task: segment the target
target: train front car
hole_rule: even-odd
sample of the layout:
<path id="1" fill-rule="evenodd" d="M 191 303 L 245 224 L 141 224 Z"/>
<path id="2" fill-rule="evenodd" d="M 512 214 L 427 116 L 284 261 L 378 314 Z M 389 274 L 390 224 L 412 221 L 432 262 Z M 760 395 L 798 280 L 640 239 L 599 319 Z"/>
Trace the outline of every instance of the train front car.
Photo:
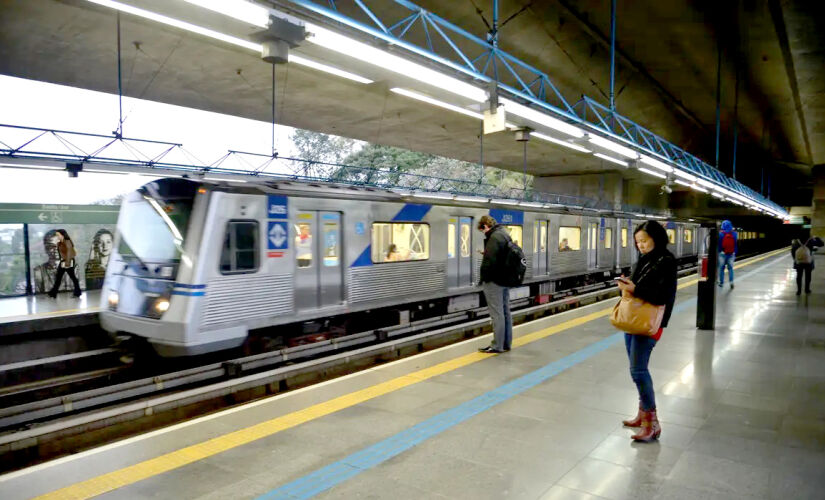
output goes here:
<path id="1" fill-rule="evenodd" d="M 192 281 L 200 231 L 193 229 L 201 226 L 192 220 L 202 218 L 207 204 L 206 190 L 199 183 L 183 179 L 160 179 L 143 186 L 123 200 L 118 221 L 114 255 L 110 259 L 102 292 L 100 323 L 108 332 L 129 334 L 147 339 L 159 354 L 166 356 L 193 354 L 189 337 L 191 302 L 205 293 Z"/>

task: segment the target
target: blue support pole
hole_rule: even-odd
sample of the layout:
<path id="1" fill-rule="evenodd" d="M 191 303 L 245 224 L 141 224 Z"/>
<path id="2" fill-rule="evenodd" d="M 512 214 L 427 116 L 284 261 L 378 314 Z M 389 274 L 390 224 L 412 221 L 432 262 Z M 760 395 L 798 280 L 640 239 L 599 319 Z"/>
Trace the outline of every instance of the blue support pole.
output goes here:
<path id="1" fill-rule="evenodd" d="M 611 0 L 611 37 L 610 60 L 610 87 L 609 92 L 610 108 L 611 112 L 615 110 L 614 92 L 615 82 L 615 49 L 616 27 L 616 6 L 617 0 Z"/>

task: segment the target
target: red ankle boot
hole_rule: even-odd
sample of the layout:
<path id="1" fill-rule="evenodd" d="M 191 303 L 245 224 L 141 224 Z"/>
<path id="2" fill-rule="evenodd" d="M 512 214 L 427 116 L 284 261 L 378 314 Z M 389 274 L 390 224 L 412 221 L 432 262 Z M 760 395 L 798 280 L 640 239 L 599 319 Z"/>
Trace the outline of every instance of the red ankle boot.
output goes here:
<path id="1" fill-rule="evenodd" d="M 642 419 L 641 430 L 636 434 L 631 437 L 636 441 L 643 442 L 650 442 L 658 439 L 661 433 L 661 428 L 657 418 L 656 409 L 649 411 L 642 411 Z"/>
<path id="2" fill-rule="evenodd" d="M 642 417 L 643 411 L 640 403 L 638 411 L 636 417 L 630 420 L 623 420 L 622 422 L 624 427 L 640 427 L 642 423 Z"/>

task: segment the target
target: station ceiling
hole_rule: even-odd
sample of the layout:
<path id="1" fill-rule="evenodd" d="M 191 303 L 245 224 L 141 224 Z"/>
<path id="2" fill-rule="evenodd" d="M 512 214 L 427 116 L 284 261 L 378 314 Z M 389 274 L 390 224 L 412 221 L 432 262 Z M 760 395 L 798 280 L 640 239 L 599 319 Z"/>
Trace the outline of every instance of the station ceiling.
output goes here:
<path id="1" fill-rule="evenodd" d="M 825 163 L 825 20 L 814 13 L 814 2 L 784 2 L 777 0 L 745 0 L 734 2 L 661 2 L 653 0 L 618 1 L 616 105 L 618 112 L 714 165 L 717 46 L 722 46 L 722 85 L 720 170 L 731 176 L 734 106 L 739 114 L 737 178 L 759 191 L 763 167 L 772 181 L 772 198 L 780 204 L 800 205 L 800 197 L 810 199 L 810 166 Z M 389 91 L 410 85 L 410 79 L 305 43 L 292 52 L 363 75 L 374 82 L 365 85 L 291 63 L 277 66 L 277 121 L 282 124 L 476 162 L 481 156 L 480 120 L 437 108 Z M 267 121 L 271 119 L 271 66 L 250 50 L 126 14 L 121 16 L 124 95 Z M 0 0 L 0 73 L 117 94 L 116 12 L 82 0 Z M 574 103 L 582 93 L 606 104 L 609 85 L 610 0 L 500 0 L 500 21 L 519 13 L 499 29 L 499 47 L 547 73 L 567 100 Z M 534 138 L 528 145 L 527 172 L 547 176 L 615 171 L 617 166 Z M 260 29 L 177 0 L 129 0 L 124 2 L 243 38 Z M 492 15 L 491 0 L 420 0 L 416 3 L 484 39 Z M 523 150 L 510 131 L 483 136 L 484 164 L 522 171 Z M 390 0 L 367 2 L 379 15 L 397 7 Z M 353 2 L 338 2 L 341 10 L 357 16 Z M 286 8 L 301 14 L 290 2 L 258 2 Z M 639 173 L 623 173 L 653 183 Z M 455 102 L 471 109 L 471 102 Z"/>

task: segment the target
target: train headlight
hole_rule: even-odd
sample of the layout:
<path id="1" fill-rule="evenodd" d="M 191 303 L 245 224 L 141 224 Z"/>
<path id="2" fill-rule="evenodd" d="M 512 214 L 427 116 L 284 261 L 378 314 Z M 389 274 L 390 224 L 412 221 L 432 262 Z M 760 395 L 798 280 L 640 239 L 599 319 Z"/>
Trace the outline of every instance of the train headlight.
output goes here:
<path id="1" fill-rule="evenodd" d="M 117 291 L 110 291 L 108 297 L 108 304 L 110 309 L 114 310 L 117 308 L 119 301 L 119 295 Z"/>
<path id="2" fill-rule="evenodd" d="M 162 314 L 162 313 L 166 312 L 169 308 L 170 304 L 169 300 L 164 298 L 159 298 L 161 299 L 156 300 L 154 304 L 154 307 L 157 312 Z"/>

